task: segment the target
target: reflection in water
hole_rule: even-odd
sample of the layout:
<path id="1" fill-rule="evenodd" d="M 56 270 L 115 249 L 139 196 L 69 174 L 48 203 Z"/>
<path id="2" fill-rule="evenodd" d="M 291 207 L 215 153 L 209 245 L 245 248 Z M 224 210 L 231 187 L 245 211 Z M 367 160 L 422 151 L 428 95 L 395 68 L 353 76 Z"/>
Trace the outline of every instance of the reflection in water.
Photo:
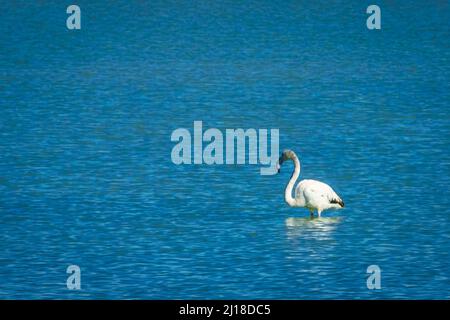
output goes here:
<path id="1" fill-rule="evenodd" d="M 301 238 L 307 239 L 326 240 L 330 240 L 332 232 L 342 220 L 342 217 L 312 218 L 295 218 L 291 217 L 291 218 L 286 219 L 285 224 L 287 228 L 287 234 L 288 238 L 292 239 Z"/>

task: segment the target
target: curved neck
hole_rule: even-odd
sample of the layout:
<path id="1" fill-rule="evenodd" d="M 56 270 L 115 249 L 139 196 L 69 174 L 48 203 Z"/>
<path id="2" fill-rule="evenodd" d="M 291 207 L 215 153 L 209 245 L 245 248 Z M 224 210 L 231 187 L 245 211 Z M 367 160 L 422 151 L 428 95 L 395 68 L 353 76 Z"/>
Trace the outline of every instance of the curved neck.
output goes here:
<path id="1" fill-rule="evenodd" d="M 285 190 L 285 200 L 291 207 L 293 206 L 297 206 L 297 202 L 296 201 L 292 196 L 292 191 L 294 187 L 295 183 L 298 178 L 300 174 L 300 163 L 297 157 L 294 155 L 291 159 L 294 163 L 294 170 L 288 183 Z"/>

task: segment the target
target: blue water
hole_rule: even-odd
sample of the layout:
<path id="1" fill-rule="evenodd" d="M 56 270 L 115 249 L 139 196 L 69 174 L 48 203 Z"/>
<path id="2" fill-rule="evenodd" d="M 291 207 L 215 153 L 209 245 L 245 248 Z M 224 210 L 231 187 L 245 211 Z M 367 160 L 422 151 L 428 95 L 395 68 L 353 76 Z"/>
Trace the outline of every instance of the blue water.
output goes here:
<path id="1" fill-rule="evenodd" d="M 113 2 L 76 0 L 82 11 L 82 30 L 66 30 L 66 6 L 72 3 L 23 1 L 3 2 L 0 13 L 0 298 L 99 299 L 223 298 L 334 299 L 450 298 L 450 218 L 449 213 L 450 153 L 450 4 L 445 1 L 378 1 L 382 14 L 382 30 L 369 31 L 366 27 L 366 2 L 299 1 L 121 1 Z M 330 184 L 345 201 L 345 210 L 324 212 L 324 219 L 308 221 L 308 210 L 289 208 L 282 197 L 293 166 L 287 165 L 278 176 L 261 176 L 258 165 L 217 166 L 172 164 L 170 154 L 174 143 L 169 140 L 173 130 L 182 127 L 193 129 L 193 120 L 202 120 L 205 128 L 279 128 L 281 147 L 295 150 L 303 163 L 301 177 L 318 179 Z M 66 289 L 66 268 L 73 263 L 81 267 L 81 291 Z M 381 268 L 381 290 L 367 290 L 367 266 L 375 264 Z"/>

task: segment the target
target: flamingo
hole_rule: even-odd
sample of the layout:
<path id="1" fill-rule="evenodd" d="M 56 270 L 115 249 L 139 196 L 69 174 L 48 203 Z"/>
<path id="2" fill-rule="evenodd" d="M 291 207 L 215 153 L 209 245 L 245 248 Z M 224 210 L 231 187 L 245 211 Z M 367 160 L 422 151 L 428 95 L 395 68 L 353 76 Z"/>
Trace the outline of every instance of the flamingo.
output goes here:
<path id="1" fill-rule="evenodd" d="M 320 218 L 322 211 L 329 209 L 340 209 L 344 207 L 344 202 L 328 184 L 315 180 L 307 179 L 300 181 L 295 190 L 295 198 L 292 197 L 292 190 L 300 174 L 300 161 L 294 151 L 290 150 L 284 150 L 279 159 L 277 167 L 279 172 L 283 163 L 289 160 L 294 161 L 294 170 L 290 179 L 285 189 L 285 200 L 288 205 L 292 207 L 306 207 L 309 211 L 312 219 L 314 216 L 314 210 L 317 210 L 318 217 Z"/>

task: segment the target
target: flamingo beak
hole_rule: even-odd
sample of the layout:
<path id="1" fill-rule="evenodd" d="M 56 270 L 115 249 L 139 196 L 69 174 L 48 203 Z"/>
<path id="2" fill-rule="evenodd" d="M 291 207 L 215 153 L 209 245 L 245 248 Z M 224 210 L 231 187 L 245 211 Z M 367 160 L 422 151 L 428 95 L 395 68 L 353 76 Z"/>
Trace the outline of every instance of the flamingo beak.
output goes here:
<path id="1" fill-rule="evenodd" d="M 280 157 L 276 164 L 277 172 L 280 173 L 281 169 L 281 165 L 282 165 L 284 161 L 283 156 L 280 156 Z"/>

